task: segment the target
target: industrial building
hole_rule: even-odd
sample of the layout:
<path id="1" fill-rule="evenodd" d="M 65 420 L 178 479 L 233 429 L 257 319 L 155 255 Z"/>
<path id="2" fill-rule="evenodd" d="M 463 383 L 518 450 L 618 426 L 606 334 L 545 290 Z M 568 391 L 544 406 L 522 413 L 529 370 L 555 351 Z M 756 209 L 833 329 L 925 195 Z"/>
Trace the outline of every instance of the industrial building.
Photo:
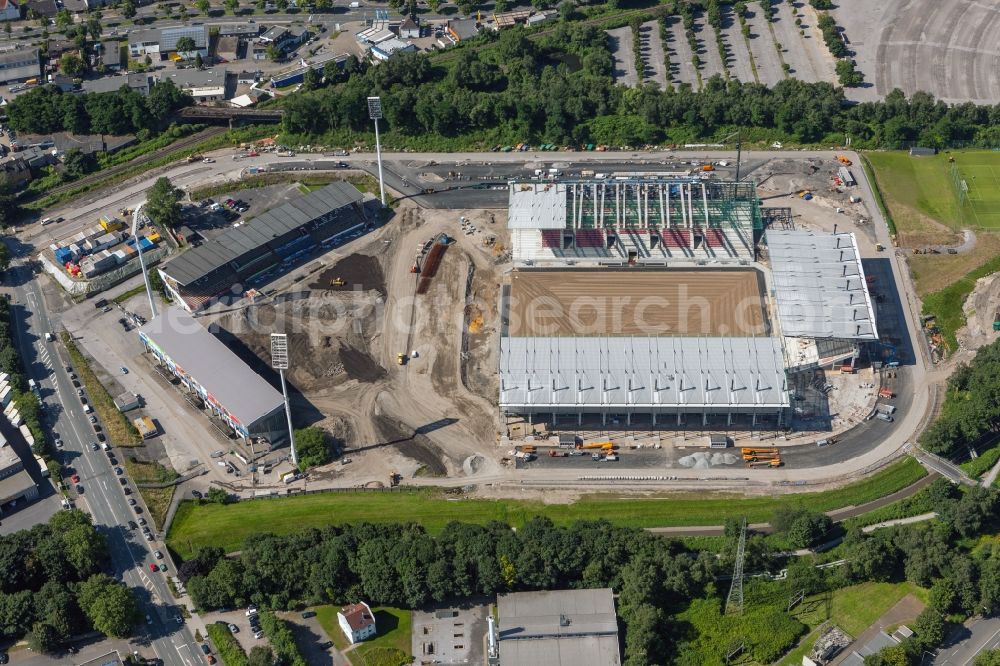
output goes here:
<path id="1" fill-rule="evenodd" d="M 223 66 L 217 68 L 176 70 L 167 75 L 163 74 L 163 80 L 171 80 L 177 88 L 191 95 L 197 103 L 201 103 L 217 101 L 227 99 L 232 96 L 235 91 L 235 77 L 228 72 Z"/>
<path id="2" fill-rule="evenodd" d="M 497 619 L 489 618 L 489 630 L 487 663 L 493 666 L 617 666 L 621 663 L 619 649 L 618 625 L 612 589 L 606 588 L 554 591 L 522 592 L 499 595 L 497 601 Z"/>
<path id="3" fill-rule="evenodd" d="M 18 49 L 0 52 L 0 84 L 37 79 L 41 78 L 41 64 L 39 56 L 39 49 L 35 48 Z"/>
<path id="4" fill-rule="evenodd" d="M 333 246 L 340 237 L 364 226 L 366 222 L 361 204 L 363 197 L 353 185 L 343 182 L 336 182 L 281 205 L 192 249 L 188 250 L 157 269 L 170 293 L 179 304 L 190 312 L 207 306 L 212 298 L 234 289 L 241 295 L 244 289 L 265 283 L 272 277 L 318 248 Z"/>
<path id="5" fill-rule="evenodd" d="M 194 51 L 184 55 L 193 58 L 196 52 L 204 57 L 208 57 L 208 46 L 209 40 L 208 27 L 202 24 L 197 25 L 185 25 L 141 30 L 130 33 L 128 46 L 131 58 L 139 58 L 146 55 L 155 56 L 161 59 L 166 55 L 177 51 L 176 46 L 180 38 L 189 37 L 194 41 Z"/>
<path id="6" fill-rule="evenodd" d="M 157 362 L 179 380 L 184 388 L 200 398 L 206 410 L 219 421 L 225 423 L 239 436 L 245 439 L 264 439 L 272 445 L 287 438 L 287 425 L 282 394 L 249 367 L 221 341 L 181 308 L 169 308 L 139 329 L 139 337 L 146 350 L 156 358 Z"/>
<path id="7" fill-rule="evenodd" d="M 539 179 L 509 183 L 509 217 L 514 265 L 500 296 L 499 402 L 502 415 L 560 427 L 605 426 L 767 430 L 787 427 L 796 386 L 811 370 L 843 364 L 852 369 L 865 343 L 878 340 L 874 309 L 855 236 L 766 227 L 752 182 L 716 182 L 688 176 L 656 177 L 638 174 L 565 181 L 539 171 Z"/>
<path id="8" fill-rule="evenodd" d="M 0 514 L 7 507 L 15 502 L 28 502 L 36 500 L 39 496 L 39 490 L 31 476 L 25 468 L 22 460 L 4 436 L 0 433 Z"/>

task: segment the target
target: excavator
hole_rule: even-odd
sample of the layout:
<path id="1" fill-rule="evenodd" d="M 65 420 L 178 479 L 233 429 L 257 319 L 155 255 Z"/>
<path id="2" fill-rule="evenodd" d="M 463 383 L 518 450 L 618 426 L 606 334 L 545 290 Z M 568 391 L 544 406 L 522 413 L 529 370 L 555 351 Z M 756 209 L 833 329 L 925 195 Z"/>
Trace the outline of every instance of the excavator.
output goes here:
<path id="1" fill-rule="evenodd" d="M 346 285 L 346 281 L 342 278 L 341 277 L 337 277 L 331 281 L 331 286 L 337 287 Z"/>

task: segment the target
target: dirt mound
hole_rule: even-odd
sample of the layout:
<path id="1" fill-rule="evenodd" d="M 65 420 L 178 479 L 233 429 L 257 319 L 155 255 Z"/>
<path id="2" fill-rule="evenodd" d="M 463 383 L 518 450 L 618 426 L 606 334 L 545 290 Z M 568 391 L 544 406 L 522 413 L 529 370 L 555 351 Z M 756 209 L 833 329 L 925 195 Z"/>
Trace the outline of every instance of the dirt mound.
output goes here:
<path id="1" fill-rule="evenodd" d="M 416 461 L 426 468 L 425 473 L 429 476 L 447 476 L 447 468 L 444 461 L 443 451 L 429 440 L 426 436 L 406 431 L 402 425 L 382 416 L 374 416 L 374 427 L 385 443 L 391 446 L 401 454 Z"/>
<path id="2" fill-rule="evenodd" d="M 363 290 L 376 290 L 384 300 L 387 295 L 385 280 L 381 265 L 375 257 L 359 254 L 352 254 L 339 261 L 335 265 L 321 273 L 315 282 L 308 285 L 310 289 L 336 291 Z M 344 285 L 334 285 L 333 281 L 339 279 L 344 281 Z"/>
<path id="3" fill-rule="evenodd" d="M 370 383 L 383 379 L 386 375 L 386 370 L 376 362 L 371 355 L 347 344 L 341 342 L 339 354 L 344 371 L 353 379 L 363 382 Z"/>

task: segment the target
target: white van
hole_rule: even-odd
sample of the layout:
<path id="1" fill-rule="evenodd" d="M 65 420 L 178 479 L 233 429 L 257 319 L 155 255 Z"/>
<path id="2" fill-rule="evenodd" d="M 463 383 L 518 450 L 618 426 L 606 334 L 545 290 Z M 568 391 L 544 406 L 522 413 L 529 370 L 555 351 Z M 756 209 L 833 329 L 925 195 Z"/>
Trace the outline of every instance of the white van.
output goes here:
<path id="1" fill-rule="evenodd" d="M 91 413 L 93 410 L 90 404 L 89 403 L 84 405 L 83 406 L 83 411 L 87 414 Z"/>

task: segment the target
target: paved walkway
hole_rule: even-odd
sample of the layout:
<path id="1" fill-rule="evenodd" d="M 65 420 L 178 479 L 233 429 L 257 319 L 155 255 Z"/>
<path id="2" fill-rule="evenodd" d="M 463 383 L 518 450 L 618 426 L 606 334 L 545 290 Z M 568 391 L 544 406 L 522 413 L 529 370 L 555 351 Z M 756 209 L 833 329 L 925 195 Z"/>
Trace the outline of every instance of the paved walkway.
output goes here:
<path id="1" fill-rule="evenodd" d="M 925 604 L 911 594 L 907 594 L 869 627 L 847 648 L 831 662 L 831 666 L 836 666 L 849 656 L 852 652 L 863 646 L 881 631 L 890 626 L 912 621 L 923 611 Z"/>

